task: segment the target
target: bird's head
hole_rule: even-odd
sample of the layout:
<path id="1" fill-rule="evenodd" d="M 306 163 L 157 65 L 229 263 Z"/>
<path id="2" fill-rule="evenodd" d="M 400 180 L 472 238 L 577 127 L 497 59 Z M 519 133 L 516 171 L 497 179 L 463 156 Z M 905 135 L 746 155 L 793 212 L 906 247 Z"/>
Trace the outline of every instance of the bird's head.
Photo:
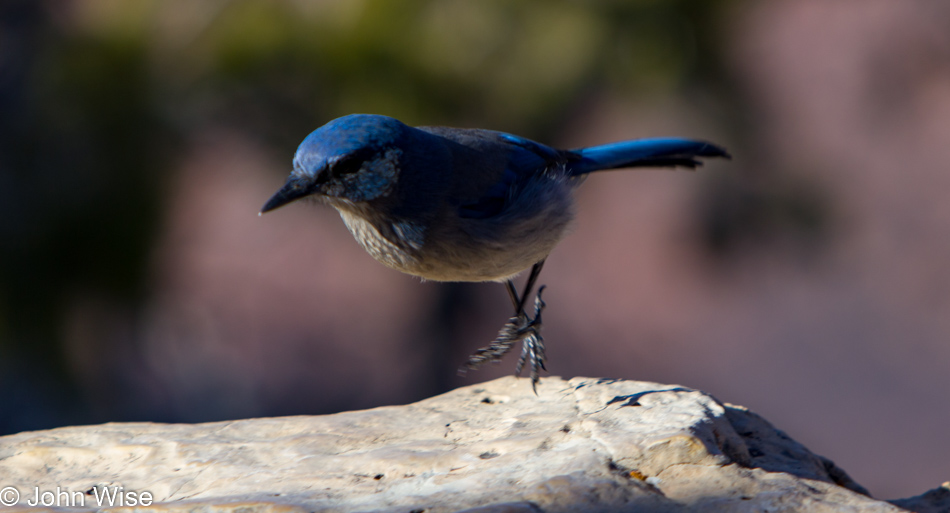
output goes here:
<path id="1" fill-rule="evenodd" d="M 410 128 L 397 120 L 385 116 L 361 114 L 355 114 L 336 119 L 312 132 L 299 146 L 294 158 L 294 168 L 283 187 L 269 199 L 260 212 L 268 212 L 301 198 L 311 196 L 323 197 L 329 200 L 354 204 L 370 201 L 390 194 L 397 183 L 402 152 L 400 145 Z"/>

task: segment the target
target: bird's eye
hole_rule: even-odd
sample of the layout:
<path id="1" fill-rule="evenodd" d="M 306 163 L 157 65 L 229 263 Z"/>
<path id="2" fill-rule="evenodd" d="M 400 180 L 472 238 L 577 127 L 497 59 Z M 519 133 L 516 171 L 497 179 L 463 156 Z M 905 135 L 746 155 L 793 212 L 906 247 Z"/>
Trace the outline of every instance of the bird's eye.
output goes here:
<path id="1" fill-rule="evenodd" d="M 331 167 L 331 172 L 332 176 L 337 177 L 354 174 L 359 171 L 362 165 L 367 159 L 368 155 L 364 152 L 357 152 L 340 157 Z"/>
<path id="2" fill-rule="evenodd" d="M 332 175 L 336 177 L 352 174 L 358 171 L 362 164 L 361 160 L 354 158 L 346 158 L 338 161 L 332 166 L 331 171 Z"/>

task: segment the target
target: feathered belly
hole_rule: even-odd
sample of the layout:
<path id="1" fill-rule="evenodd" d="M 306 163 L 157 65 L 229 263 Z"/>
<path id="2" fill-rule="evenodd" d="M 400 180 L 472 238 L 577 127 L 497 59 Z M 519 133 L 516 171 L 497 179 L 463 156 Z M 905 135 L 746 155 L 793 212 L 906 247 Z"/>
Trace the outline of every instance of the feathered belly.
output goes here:
<path id="1" fill-rule="evenodd" d="M 439 223 L 426 227 L 408 222 L 370 222 L 361 216 L 341 210 L 341 215 L 347 227 L 365 250 L 378 261 L 391 268 L 429 280 L 478 282 L 487 281 L 504 281 L 547 257 L 567 231 L 574 215 L 572 192 L 570 188 L 552 181 L 538 187 L 514 201 L 500 215 L 484 219 L 472 219 L 453 216 L 442 216 Z"/>

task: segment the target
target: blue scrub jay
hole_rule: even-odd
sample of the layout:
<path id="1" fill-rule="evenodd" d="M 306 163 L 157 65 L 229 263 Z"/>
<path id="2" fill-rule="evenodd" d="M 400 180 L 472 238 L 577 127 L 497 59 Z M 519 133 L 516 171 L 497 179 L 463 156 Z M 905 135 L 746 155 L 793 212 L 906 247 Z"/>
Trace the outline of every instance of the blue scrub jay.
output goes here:
<path id="1" fill-rule="evenodd" d="M 675 138 L 632 140 L 573 150 L 560 150 L 511 134 L 489 130 L 440 127 L 410 127 L 393 118 L 377 115 L 355 114 L 335 119 L 308 135 L 297 150 L 292 171 L 284 186 L 263 205 L 262 214 L 304 197 L 312 197 L 337 209 L 350 232 L 366 251 L 385 266 L 434 281 L 504 282 L 515 312 L 490 345 L 475 352 L 463 368 L 473 369 L 485 362 L 500 359 L 519 340 L 523 346 L 516 373 L 529 361 L 533 388 L 546 358 L 540 333 L 543 285 L 536 293 L 533 317 L 524 311 L 546 257 L 565 234 L 574 216 L 573 191 L 589 172 L 628 167 L 696 167 L 702 164 L 697 157 L 730 157 L 724 149 L 707 142 Z M 519 295 L 511 278 L 527 268 L 531 269 L 524 289 Z"/>

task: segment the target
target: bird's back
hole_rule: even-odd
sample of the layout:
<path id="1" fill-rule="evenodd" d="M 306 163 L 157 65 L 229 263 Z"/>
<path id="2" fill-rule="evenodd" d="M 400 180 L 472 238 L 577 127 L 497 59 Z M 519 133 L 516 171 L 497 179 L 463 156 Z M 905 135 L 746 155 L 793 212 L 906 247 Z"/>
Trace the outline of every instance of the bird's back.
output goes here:
<path id="1" fill-rule="evenodd" d="M 442 139 L 450 157 L 439 170 L 422 169 L 414 170 L 406 169 L 400 179 L 410 183 L 428 179 L 433 172 L 451 174 L 450 183 L 443 198 L 430 198 L 441 202 L 440 213 L 426 229 L 424 245 L 417 251 L 419 257 L 412 269 L 400 268 L 404 272 L 439 281 L 496 281 L 508 278 L 547 256 L 563 235 L 573 217 L 573 199 L 564 164 L 558 151 L 539 145 L 540 152 L 524 145 L 512 135 L 487 130 L 438 127 L 421 127 L 418 129 Z"/>

